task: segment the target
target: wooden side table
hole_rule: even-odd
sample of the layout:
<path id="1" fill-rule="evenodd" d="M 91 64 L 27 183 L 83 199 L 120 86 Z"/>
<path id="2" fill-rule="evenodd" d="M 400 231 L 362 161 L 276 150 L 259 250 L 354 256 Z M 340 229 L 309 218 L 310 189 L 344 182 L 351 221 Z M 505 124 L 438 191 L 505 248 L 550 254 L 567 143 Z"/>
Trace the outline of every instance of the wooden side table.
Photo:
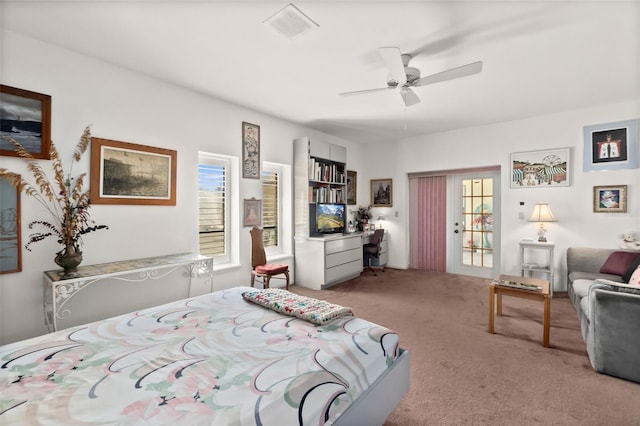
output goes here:
<path id="1" fill-rule="evenodd" d="M 547 280 L 501 274 L 497 280 L 500 280 L 539 286 L 542 291 L 536 291 L 520 288 L 503 286 L 492 282 L 489 287 L 489 319 L 488 332 L 494 334 L 494 314 L 502 316 L 502 296 L 505 295 L 527 299 L 544 301 L 543 331 L 543 347 L 549 347 L 550 333 L 550 284 Z M 497 305 L 494 309 L 494 302 L 497 298 Z"/>

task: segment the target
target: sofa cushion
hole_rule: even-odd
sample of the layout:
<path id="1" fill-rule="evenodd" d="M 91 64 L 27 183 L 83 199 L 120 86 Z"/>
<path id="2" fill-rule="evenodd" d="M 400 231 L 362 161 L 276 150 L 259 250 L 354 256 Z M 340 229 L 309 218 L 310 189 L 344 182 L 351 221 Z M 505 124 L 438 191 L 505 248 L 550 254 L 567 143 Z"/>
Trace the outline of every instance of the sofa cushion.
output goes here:
<path id="1" fill-rule="evenodd" d="M 600 273 L 614 274 L 615 275 L 623 276 L 627 270 L 630 266 L 640 254 L 640 253 L 623 251 L 616 251 L 610 254 L 610 255 L 601 268 Z"/>
<path id="2" fill-rule="evenodd" d="M 640 256 L 637 256 L 636 258 L 631 264 L 622 276 L 622 282 L 629 282 L 631 276 L 636 270 L 640 265 Z"/>
<path id="3" fill-rule="evenodd" d="M 570 282 L 574 282 L 579 279 L 593 280 L 598 279 L 604 279 L 621 282 L 621 278 L 619 275 L 605 274 L 593 272 L 588 272 L 574 271 L 569 274 L 569 278 Z"/>
<path id="4" fill-rule="evenodd" d="M 635 285 L 640 286 L 640 266 L 638 266 L 631 276 L 628 282 L 629 285 Z"/>
<path id="5" fill-rule="evenodd" d="M 581 299 L 589 295 L 589 289 L 594 282 L 594 280 L 586 279 L 578 279 L 573 282 L 573 288 L 574 292 L 578 299 Z"/>
<path id="6" fill-rule="evenodd" d="M 588 297 L 584 297 L 580 299 L 580 311 L 583 316 L 584 317 L 580 319 L 582 320 L 586 320 L 588 324 L 589 318 L 589 299 Z M 587 330 L 583 330 L 583 336 L 586 331 Z"/>

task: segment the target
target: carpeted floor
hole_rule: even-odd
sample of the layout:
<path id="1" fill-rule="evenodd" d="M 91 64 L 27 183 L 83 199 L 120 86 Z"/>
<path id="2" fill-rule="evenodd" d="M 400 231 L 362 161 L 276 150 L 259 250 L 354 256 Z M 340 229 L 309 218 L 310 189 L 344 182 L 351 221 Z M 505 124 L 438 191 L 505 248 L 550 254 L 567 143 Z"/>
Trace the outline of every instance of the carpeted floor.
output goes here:
<path id="1" fill-rule="evenodd" d="M 542 302 L 503 297 L 503 317 L 496 317 L 495 335 L 488 334 L 488 280 L 450 274 L 388 269 L 376 277 L 367 270 L 358 278 L 319 292 L 294 285 L 290 291 L 352 307 L 356 315 L 399 332 L 401 346 L 411 352 L 411 389 L 387 420 L 385 426 L 442 425 L 640 425 L 640 384 L 600 374 L 594 371 L 589 362 L 576 313 L 567 298 L 553 298 L 551 306 L 550 348 L 542 348 Z"/>

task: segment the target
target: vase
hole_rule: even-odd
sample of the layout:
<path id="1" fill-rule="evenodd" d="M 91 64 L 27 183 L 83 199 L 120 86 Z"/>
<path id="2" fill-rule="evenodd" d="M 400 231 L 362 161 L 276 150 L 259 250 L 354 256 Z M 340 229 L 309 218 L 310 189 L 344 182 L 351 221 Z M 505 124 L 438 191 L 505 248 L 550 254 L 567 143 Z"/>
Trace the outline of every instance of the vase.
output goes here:
<path id="1" fill-rule="evenodd" d="M 57 253 L 54 260 L 56 264 L 63 268 L 65 275 L 76 272 L 78 267 L 82 261 L 82 252 L 76 249 L 71 245 L 65 248 Z"/>

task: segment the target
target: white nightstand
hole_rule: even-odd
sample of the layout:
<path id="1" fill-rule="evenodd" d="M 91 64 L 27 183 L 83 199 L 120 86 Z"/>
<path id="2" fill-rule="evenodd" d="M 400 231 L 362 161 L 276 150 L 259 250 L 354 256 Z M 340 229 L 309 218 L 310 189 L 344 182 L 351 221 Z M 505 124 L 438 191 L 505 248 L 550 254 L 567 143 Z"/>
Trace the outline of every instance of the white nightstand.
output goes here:
<path id="1" fill-rule="evenodd" d="M 530 240 L 523 240 L 519 242 L 520 248 L 520 260 L 521 276 L 532 276 L 533 271 L 545 274 L 550 284 L 550 294 L 553 295 L 554 281 L 554 250 L 555 244 L 552 242 L 541 242 Z M 547 252 L 544 261 L 540 261 L 539 257 L 534 255 L 536 253 L 529 253 L 528 250 L 542 250 Z M 529 271 L 527 275 L 525 275 L 525 271 Z"/>

